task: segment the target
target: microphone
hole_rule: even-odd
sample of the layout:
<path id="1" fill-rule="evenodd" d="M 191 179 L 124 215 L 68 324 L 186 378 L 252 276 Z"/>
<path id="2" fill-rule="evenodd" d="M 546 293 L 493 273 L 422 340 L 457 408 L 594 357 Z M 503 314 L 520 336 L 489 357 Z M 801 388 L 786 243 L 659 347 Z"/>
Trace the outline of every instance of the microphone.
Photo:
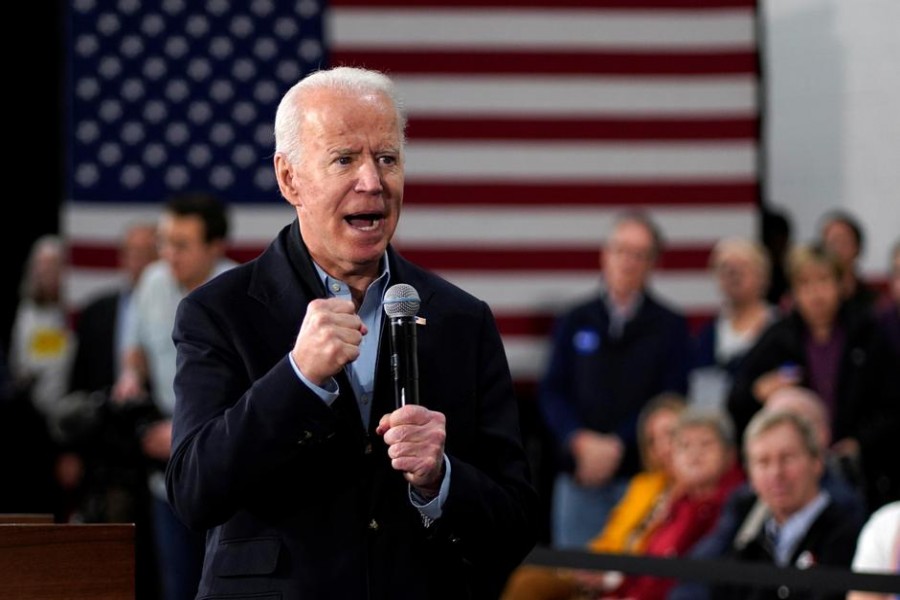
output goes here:
<path id="1" fill-rule="evenodd" d="M 407 284 L 392 285 L 386 292 L 383 303 L 384 312 L 389 316 L 391 335 L 391 365 L 394 382 L 395 406 L 399 408 L 407 404 L 419 405 L 416 323 L 416 314 L 420 305 L 420 298 L 415 288 Z"/>

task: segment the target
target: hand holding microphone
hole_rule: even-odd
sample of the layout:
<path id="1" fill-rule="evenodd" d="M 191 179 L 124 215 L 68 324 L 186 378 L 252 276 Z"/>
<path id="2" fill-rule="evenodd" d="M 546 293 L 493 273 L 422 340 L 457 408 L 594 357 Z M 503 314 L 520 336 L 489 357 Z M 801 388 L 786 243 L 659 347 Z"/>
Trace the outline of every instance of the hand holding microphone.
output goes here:
<path id="1" fill-rule="evenodd" d="M 425 495 L 436 495 L 440 487 L 443 474 L 444 443 L 446 438 L 446 420 L 442 413 L 430 410 L 423 406 L 406 405 L 382 417 L 375 432 L 383 436 L 394 469 L 402 472 L 407 481 Z"/>
<path id="2" fill-rule="evenodd" d="M 397 284 L 385 291 L 384 310 L 390 321 L 391 343 L 391 364 L 394 386 L 396 411 L 382 417 L 376 430 L 379 435 L 383 435 L 394 470 L 402 471 L 407 481 L 425 495 L 437 494 L 443 475 L 443 459 L 446 434 L 446 422 L 444 414 L 419 406 L 416 315 L 420 305 L 418 293 L 411 285 Z"/>

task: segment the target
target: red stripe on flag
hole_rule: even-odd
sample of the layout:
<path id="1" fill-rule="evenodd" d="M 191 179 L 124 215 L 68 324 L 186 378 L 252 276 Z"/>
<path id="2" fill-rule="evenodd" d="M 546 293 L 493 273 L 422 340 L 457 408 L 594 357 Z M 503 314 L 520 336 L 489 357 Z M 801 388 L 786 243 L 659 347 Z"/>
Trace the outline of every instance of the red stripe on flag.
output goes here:
<path id="1" fill-rule="evenodd" d="M 510 272 L 569 271 L 599 271 L 599 238 L 597 248 L 581 249 L 538 248 L 507 249 L 477 248 L 427 248 L 402 246 L 397 249 L 409 260 L 426 268 L 442 271 L 506 271 Z M 657 268 L 665 270 L 707 269 L 711 246 L 699 247 L 682 247 L 666 250 L 660 258 Z"/>
<path id="2" fill-rule="evenodd" d="M 646 76 L 745 74 L 757 72 L 756 54 L 752 51 L 674 52 L 649 53 L 518 51 L 430 51 L 418 52 L 355 48 L 351 50 L 333 50 L 330 59 L 333 65 L 347 65 L 378 69 L 393 74 L 494 74 L 609 75 Z"/>
<path id="3" fill-rule="evenodd" d="M 408 129 L 408 137 L 415 140 L 446 139 L 478 140 L 483 139 L 552 140 L 676 140 L 757 139 L 758 123 L 756 118 L 670 119 L 625 118 L 621 119 L 549 119 L 545 117 L 507 118 L 472 118 L 466 119 L 417 117 L 413 114 L 410 118 Z"/>
<path id="4" fill-rule="evenodd" d="M 514 8 L 539 8 L 554 9 L 577 8 L 601 8 L 621 10 L 633 9 L 637 10 L 652 9 L 677 10 L 695 10 L 730 8 L 756 8 L 757 0 L 519 0 L 513 4 Z M 328 5 L 332 8 L 357 7 L 364 8 L 453 8 L 457 7 L 498 8 L 508 9 L 512 7 L 509 2 L 501 0 L 331 0 Z"/>
<path id="5" fill-rule="evenodd" d="M 108 244 L 95 243 L 73 240 L 68 248 L 70 264 L 78 268 L 101 269 L 118 269 L 119 251 L 115 241 Z M 240 263 L 246 262 L 256 257 L 264 250 L 264 246 L 233 245 L 228 248 L 227 255 L 234 260 Z"/>
<path id="6" fill-rule="evenodd" d="M 755 181 L 738 181 L 731 183 L 678 183 L 674 182 L 638 183 L 555 184 L 485 183 L 454 183 L 447 181 L 422 181 L 406 182 L 404 195 L 407 205 L 505 205 L 534 206 L 585 205 L 601 206 L 698 205 L 723 206 L 755 205 L 758 198 L 758 187 Z"/>

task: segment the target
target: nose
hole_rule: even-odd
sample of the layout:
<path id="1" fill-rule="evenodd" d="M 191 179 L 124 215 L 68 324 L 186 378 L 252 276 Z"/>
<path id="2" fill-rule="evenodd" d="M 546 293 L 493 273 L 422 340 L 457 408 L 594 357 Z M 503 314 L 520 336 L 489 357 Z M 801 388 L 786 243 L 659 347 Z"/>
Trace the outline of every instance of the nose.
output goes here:
<path id="1" fill-rule="evenodd" d="M 358 172 L 358 176 L 355 191 L 362 193 L 373 194 L 381 193 L 382 189 L 382 185 L 381 174 L 376 159 L 361 161 Z"/>

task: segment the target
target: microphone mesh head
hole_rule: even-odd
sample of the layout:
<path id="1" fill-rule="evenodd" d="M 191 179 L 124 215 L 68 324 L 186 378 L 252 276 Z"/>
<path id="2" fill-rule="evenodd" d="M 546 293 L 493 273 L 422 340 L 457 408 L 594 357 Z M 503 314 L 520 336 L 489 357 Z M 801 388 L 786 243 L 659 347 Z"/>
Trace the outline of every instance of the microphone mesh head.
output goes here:
<path id="1" fill-rule="evenodd" d="M 383 305 L 385 313 L 390 317 L 414 317 L 420 306 L 420 298 L 415 288 L 407 284 L 401 284 L 392 285 L 386 292 L 384 298 Z"/>

